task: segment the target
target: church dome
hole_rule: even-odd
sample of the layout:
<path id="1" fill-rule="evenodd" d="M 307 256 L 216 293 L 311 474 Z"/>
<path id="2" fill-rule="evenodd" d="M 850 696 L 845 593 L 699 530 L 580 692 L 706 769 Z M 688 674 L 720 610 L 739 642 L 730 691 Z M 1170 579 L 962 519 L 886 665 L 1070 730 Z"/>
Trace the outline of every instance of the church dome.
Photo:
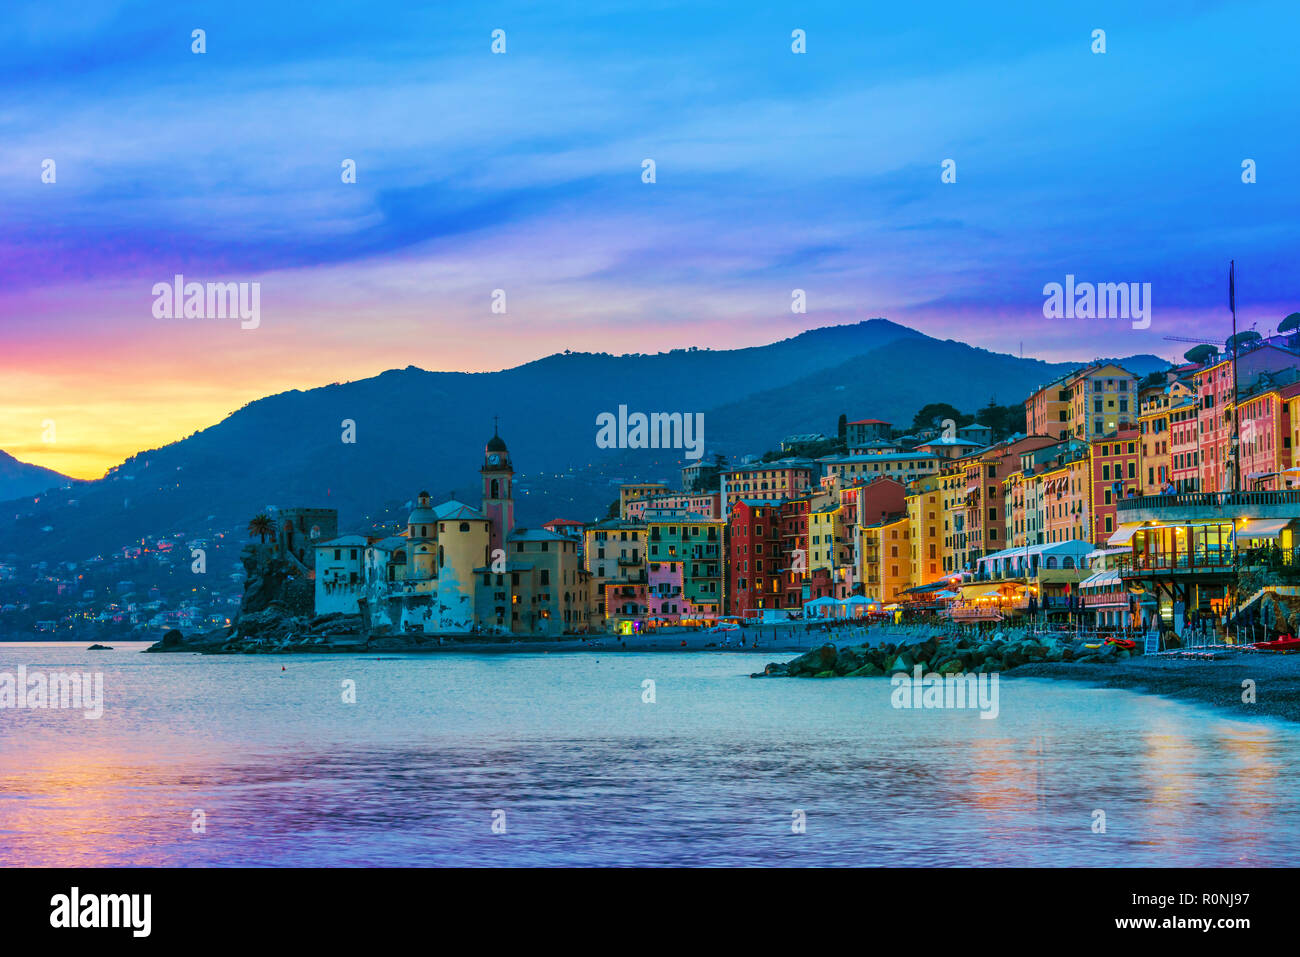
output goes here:
<path id="1" fill-rule="evenodd" d="M 407 522 L 408 525 L 423 525 L 421 524 L 433 525 L 438 519 L 436 512 L 431 508 L 422 508 L 418 507 L 409 514 Z"/>
<path id="2" fill-rule="evenodd" d="M 409 515 L 407 522 L 408 526 L 423 525 L 431 525 L 437 521 L 437 514 L 430 504 L 430 494 L 426 491 L 421 491 L 418 496 L 416 506 Z"/>
<path id="3" fill-rule="evenodd" d="M 508 450 L 506 444 L 499 435 L 494 435 L 488 442 L 485 449 L 489 452 L 504 452 Z"/>

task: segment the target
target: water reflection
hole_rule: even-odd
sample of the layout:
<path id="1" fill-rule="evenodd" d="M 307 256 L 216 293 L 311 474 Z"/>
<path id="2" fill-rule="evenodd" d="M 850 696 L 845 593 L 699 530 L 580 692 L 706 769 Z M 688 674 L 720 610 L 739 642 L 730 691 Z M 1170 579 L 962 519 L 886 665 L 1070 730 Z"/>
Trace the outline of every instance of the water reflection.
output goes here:
<path id="1" fill-rule="evenodd" d="M 975 712 L 893 710 L 885 683 L 749 681 L 749 659 L 704 655 L 559 656 L 382 660 L 296 657 L 282 674 L 262 658 L 204 659 L 117 653 L 105 659 L 107 710 L 100 723 L 52 712 L 0 713 L 0 865 L 486 865 L 575 864 L 1048 866 L 1282 864 L 1300 860 L 1296 823 L 1297 730 L 1281 723 L 1228 721 L 1205 709 L 1116 691 L 1021 679 L 1004 683 L 1002 717 L 986 722 Z M 358 704 L 342 705 L 337 689 L 343 678 L 357 681 Z M 639 696 L 644 677 L 655 677 L 659 703 L 646 706 Z M 22 649 L 0 648 L 0 671 L 22 660 Z M 80 649 L 42 650 L 43 658 L 77 660 Z M 796 811 L 806 815 L 806 833 L 791 831 Z M 1107 815 L 1104 834 L 1092 827 L 1095 809 Z M 504 812 L 505 833 L 493 833 L 494 812 Z M 205 831 L 191 829 L 195 810 L 203 811 Z"/>

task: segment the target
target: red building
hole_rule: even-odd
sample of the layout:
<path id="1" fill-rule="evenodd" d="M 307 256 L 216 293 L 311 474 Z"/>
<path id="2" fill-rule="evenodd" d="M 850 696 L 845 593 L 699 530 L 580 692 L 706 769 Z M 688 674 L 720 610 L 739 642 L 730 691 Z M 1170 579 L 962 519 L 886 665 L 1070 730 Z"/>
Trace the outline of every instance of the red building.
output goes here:
<path id="1" fill-rule="evenodd" d="M 763 609 L 788 607 L 784 602 L 783 574 L 784 554 L 781 520 L 780 502 L 775 500 L 741 499 L 732 506 L 727 533 L 730 587 L 728 599 L 729 613 L 733 615 L 751 614 Z"/>
<path id="2" fill-rule="evenodd" d="M 1091 442 L 1092 494 L 1091 506 L 1093 542 L 1100 548 L 1104 547 L 1113 532 L 1118 528 L 1117 503 L 1120 498 L 1142 495 L 1143 486 L 1139 470 L 1139 429 L 1129 428 L 1117 432 L 1110 436 L 1097 438 Z"/>
<path id="3" fill-rule="evenodd" d="M 849 486 L 840 490 L 840 501 L 843 508 L 842 523 L 845 527 L 876 524 L 891 515 L 904 512 L 906 505 L 906 488 L 904 484 L 891 478 L 879 477 L 868 482 Z"/>
<path id="4" fill-rule="evenodd" d="M 559 518 L 555 518 L 542 526 L 549 531 L 582 541 L 585 528 L 584 523 L 578 521 Z"/>
<path id="5" fill-rule="evenodd" d="M 779 509 L 782 544 L 782 562 L 781 566 L 783 603 L 783 608 L 801 608 L 803 603 L 803 590 L 809 567 L 807 551 L 810 506 L 811 501 L 808 497 L 781 502 Z"/>

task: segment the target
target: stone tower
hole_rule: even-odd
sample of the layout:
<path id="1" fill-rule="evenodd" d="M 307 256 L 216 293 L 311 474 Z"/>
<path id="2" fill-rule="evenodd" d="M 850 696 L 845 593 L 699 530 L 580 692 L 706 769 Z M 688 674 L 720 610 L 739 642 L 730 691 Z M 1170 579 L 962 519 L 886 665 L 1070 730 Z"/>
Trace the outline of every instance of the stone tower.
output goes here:
<path id="1" fill-rule="evenodd" d="M 506 444 L 498 434 L 494 419 L 494 436 L 486 443 L 484 463 L 480 470 L 482 478 L 482 512 L 491 521 L 491 550 L 505 549 L 506 536 L 514 529 L 514 508 L 512 482 L 514 474 Z"/>

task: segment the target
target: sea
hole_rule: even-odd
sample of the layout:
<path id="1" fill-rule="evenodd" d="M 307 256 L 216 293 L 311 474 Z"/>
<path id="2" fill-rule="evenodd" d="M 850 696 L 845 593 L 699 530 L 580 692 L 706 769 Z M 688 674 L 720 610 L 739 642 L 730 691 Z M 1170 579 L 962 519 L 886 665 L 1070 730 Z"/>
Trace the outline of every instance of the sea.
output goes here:
<path id="1" fill-rule="evenodd" d="M 750 679 L 769 660 L 794 656 L 733 651 L 231 656 L 143 653 L 144 643 L 92 653 L 84 643 L 2 643 L 0 647 L 0 692 L 6 675 L 84 674 L 103 684 L 99 708 L 0 708 L 0 866 L 1046 866 L 1259 866 L 1300 864 L 1300 727 L 1272 719 L 1242 720 L 1196 704 L 1064 681 L 1002 676 L 995 719 L 974 708 L 899 708 L 889 679 Z"/>

